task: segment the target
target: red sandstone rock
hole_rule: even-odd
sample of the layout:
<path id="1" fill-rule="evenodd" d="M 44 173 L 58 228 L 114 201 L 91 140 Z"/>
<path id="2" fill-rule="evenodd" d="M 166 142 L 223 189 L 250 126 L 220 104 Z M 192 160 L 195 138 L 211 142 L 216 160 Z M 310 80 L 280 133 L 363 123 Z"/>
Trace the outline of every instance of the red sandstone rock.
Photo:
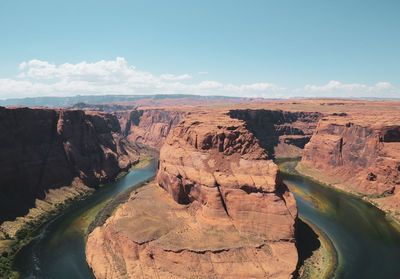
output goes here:
<path id="1" fill-rule="evenodd" d="M 52 109 L 4 108 L 0 107 L 0 166 L 0 222 L 24 215 L 34 204 L 36 198 L 44 198 L 46 190 L 70 185 L 74 178 L 78 178 L 86 185 L 94 187 L 113 178 L 122 170 L 128 169 L 132 164 L 138 160 L 138 154 L 135 147 L 120 136 L 120 126 L 116 117 L 110 114 L 102 113 L 85 112 L 77 110 Z"/>
<path id="2" fill-rule="evenodd" d="M 333 173 L 337 174 L 347 182 L 355 187 L 359 192 L 374 195 L 383 195 L 394 192 L 400 183 L 400 172 L 398 168 L 400 167 L 400 123 L 391 122 L 385 123 L 378 123 L 372 119 L 367 120 L 363 119 L 340 118 L 330 117 L 322 120 L 319 124 L 315 134 L 305 149 L 305 153 L 303 158 L 302 163 Z"/>
<path id="3" fill-rule="evenodd" d="M 369 195 L 382 208 L 396 214 L 400 214 L 400 114 L 393 113 L 374 115 L 369 114 L 341 117 L 330 116 L 321 120 L 314 135 L 305 148 L 302 164 L 318 169 L 330 177 L 334 177 L 338 185 L 344 190 Z"/>
<path id="4" fill-rule="evenodd" d="M 229 111 L 229 115 L 234 118 L 240 119 L 246 122 L 249 130 L 253 132 L 260 142 L 261 146 L 272 156 L 277 157 L 297 157 L 302 155 L 301 149 L 303 149 L 305 144 L 309 141 L 314 131 L 319 120 L 324 114 L 317 112 L 304 112 L 260 109 L 233 109 Z"/>
<path id="5" fill-rule="evenodd" d="M 124 111 L 115 112 L 121 124 L 123 134 L 132 142 L 139 142 L 155 148 L 159 149 L 173 126 L 175 126 L 185 116 L 185 112 L 175 109 L 176 110 L 160 109 L 142 109 L 138 110 Z"/>
<path id="6" fill-rule="evenodd" d="M 87 259 L 97 278 L 150 277 L 173 278 L 290 278 L 296 267 L 297 261 L 297 252 L 294 241 L 294 225 L 297 214 L 297 207 L 293 196 L 282 182 L 278 168 L 268 157 L 266 151 L 259 146 L 258 141 L 241 120 L 233 119 L 220 111 L 202 114 L 197 113 L 189 116 L 172 130 L 161 150 L 159 169 L 157 175 L 157 184 L 146 186 L 121 207 L 117 211 L 103 226 L 95 229 L 89 236 L 86 249 Z"/>

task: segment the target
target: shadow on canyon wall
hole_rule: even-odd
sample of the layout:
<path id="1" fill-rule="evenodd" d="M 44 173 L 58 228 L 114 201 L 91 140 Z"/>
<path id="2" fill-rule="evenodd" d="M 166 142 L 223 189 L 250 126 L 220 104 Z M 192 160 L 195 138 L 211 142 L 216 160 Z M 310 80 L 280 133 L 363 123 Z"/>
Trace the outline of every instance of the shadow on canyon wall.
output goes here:
<path id="1" fill-rule="evenodd" d="M 295 235 L 296 241 L 296 245 L 298 252 L 298 262 L 296 270 L 292 278 L 299 278 L 299 268 L 303 265 L 305 261 L 312 256 L 313 252 L 319 249 L 321 245 L 317 234 L 313 231 L 311 227 L 300 219 L 297 219 L 296 226 L 296 231 Z"/>
<path id="2" fill-rule="evenodd" d="M 274 158 L 276 154 L 275 149 L 280 143 L 283 143 L 295 146 L 298 148 L 303 149 L 305 145 L 310 139 L 316 127 L 318 121 L 322 116 L 322 114 L 317 112 L 291 112 L 279 110 L 269 110 L 259 109 L 255 110 L 248 109 L 244 110 L 230 110 L 228 115 L 232 118 L 243 120 L 249 129 L 259 141 L 260 146 L 266 150 L 270 158 Z"/>

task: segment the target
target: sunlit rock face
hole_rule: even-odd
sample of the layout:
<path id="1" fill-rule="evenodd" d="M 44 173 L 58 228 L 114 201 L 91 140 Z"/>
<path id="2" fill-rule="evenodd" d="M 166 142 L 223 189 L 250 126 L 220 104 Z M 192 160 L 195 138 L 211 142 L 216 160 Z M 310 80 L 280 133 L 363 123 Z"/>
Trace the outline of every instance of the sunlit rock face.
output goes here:
<path id="1" fill-rule="evenodd" d="M 151 277 L 168 278 L 291 278 L 297 263 L 297 253 L 294 237 L 294 226 L 297 215 L 297 207 L 293 196 L 282 182 L 278 167 L 269 159 L 266 151 L 260 147 L 258 139 L 248 130 L 244 121 L 231 118 L 224 112 L 194 112 L 172 129 L 160 151 L 160 159 L 156 182 L 142 188 L 135 194 L 110 217 L 103 226 L 96 228 L 89 236 L 86 249 L 87 260 L 97 278 Z"/>
<path id="2" fill-rule="evenodd" d="M 120 123 L 123 135 L 132 142 L 139 142 L 157 149 L 160 149 L 172 128 L 179 123 L 181 119 L 185 116 L 185 112 L 178 109 L 165 109 L 162 108 L 158 109 L 140 109 L 128 111 L 119 111 L 115 113 Z"/>
<path id="3" fill-rule="evenodd" d="M 335 179 L 335 184 L 347 191 L 355 192 L 367 195 L 373 199 L 380 208 L 387 210 L 400 217 L 400 127 L 399 122 L 400 114 L 396 113 L 386 114 L 380 113 L 376 115 L 366 114 L 342 117 L 334 116 L 324 117 L 319 123 L 315 133 L 305 148 L 301 163 L 306 166 L 311 167 L 321 172 L 322 175 L 326 175 Z"/>

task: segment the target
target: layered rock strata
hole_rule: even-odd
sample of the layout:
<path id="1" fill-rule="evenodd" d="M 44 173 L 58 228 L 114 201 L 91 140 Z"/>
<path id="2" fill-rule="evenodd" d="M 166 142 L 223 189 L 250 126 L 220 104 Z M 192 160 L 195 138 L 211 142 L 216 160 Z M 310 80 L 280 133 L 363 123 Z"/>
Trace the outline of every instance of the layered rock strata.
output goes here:
<path id="1" fill-rule="evenodd" d="M 48 190 L 79 183 L 92 187 L 106 182 L 115 177 L 121 170 L 125 170 L 138 160 L 138 153 L 133 145 L 121 137 L 118 119 L 111 114 L 87 112 L 76 110 L 49 109 L 7 108 L 0 107 L 0 129 L 3 131 L 0 136 L 0 223 L 6 220 L 10 220 L 27 213 L 29 208 L 35 207 L 35 199 L 44 199 Z"/>
<path id="2" fill-rule="evenodd" d="M 157 182 L 144 187 L 135 194 L 110 217 L 103 226 L 97 228 L 89 235 L 86 250 L 87 260 L 97 278 L 279 278 L 291 278 L 297 263 L 297 253 L 294 237 L 295 221 L 297 217 L 297 207 L 293 196 L 282 182 L 278 168 L 269 158 L 264 149 L 260 147 L 259 142 L 247 128 L 244 121 L 233 119 L 225 114 L 215 113 L 191 114 L 172 130 L 161 150 Z"/>
<path id="3" fill-rule="evenodd" d="M 364 194 L 380 207 L 400 217 L 400 115 L 396 114 L 387 115 L 381 114 L 376 116 L 369 115 L 341 117 L 335 116 L 326 117 L 320 121 L 314 135 L 306 146 L 299 170 L 304 173 L 347 191 Z"/>
<path id="4" fill-rule="evenodd" d="M 138 110 L 123 111 L 115 112 L 120 122 L 124 136 L 128 138 L 132 142 L 139 142 L 157 149 L 160 149 L 162 145 L 172 128 L 179 123 L 179 121 L 185 116 L 185 112 L 179 110 L 159 109 L 136 109 Z"/>
<path id="5" fill-rule="evenodd" d="M 317 112 L 294 112 L 278 110 L 252 109 L 246 109 L 244 110 L 230 110 L 229 115 L 234 118 L 240 119 L 246 122 L 249 129 L 259 140 L 262 147 L 267 150 L 270 157 L 297 157 L 302 155 L 302 151 L 305 145 L 310 139 L 316 127 L 319 120 L 324 114 Z"/>

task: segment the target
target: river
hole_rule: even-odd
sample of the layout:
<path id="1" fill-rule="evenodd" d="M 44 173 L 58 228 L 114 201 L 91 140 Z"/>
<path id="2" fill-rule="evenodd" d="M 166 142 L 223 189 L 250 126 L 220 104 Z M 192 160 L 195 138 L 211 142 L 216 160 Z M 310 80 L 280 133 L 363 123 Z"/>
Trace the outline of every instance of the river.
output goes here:
<path id="1" fill-rule="evenodd" d="M 333 244 L 338 260 L 337 267 L 332 275 L 334 278 L 355 279 L 400 279 L 400 232 L 385 217 L 384 213 L 359 198 L 334 190 L 298 176 L 283 174 L 284 180 L 295 194 L 298 205 L 299 215 L 327 236 Z M 154 159 L 148 167 L 134 170 L 124 177 L 100 189 L 87 199 L 79 202 L 45 225 L 39 230 L 38 237 L 22 250 L 18 255 L 14 265 L 21 274 L 21 278 L 51 278 L 55 279 L 86 278 L 90 279 L 94 277 L 85 260 L 85 238 L 80 223 L 96 206 L 130 187 L 147 179 L 155 174 L 157 164 Z"/>
<path id="2" fill-rule="evenodd" d="M 322 185 L 304 177 L 282 173 L 283 179 L 295 196 L 298 207 L 299 216 L 303 218 L 325 234 L 333 245 L 337 255 L 337 266 L 331 278 L 346 279 L 400 279 L 400 232 L 398 227 L 386 219 L 385 213 L 360 198 Z M 293 172 L 296 162 L 290 162 L 286 171 Z"/>
<path id="3" fill-rule="evenodd" d="M 99 189 L 86 199 L 75 203 L 56 218 L 46 224 L 39 230 L 38 235 L 33 241 L 19 252 L 15 260 L 15 267 L 20 273 L 22 279 L 26 278 L 32 279 L 36 278 L 45 279 L 90 279 L 95 278 L 92 272 L 86 262 L 85 253 L 85 235 L 84 230 L 81 224 L 87 217 L 95 207 L 131 187 L 155 175 L 157 167 L 157 160 L 152 160 L 148 166 L 144 168 L 134 169 L 125 176 L 118 180 L 110 183 Z"/>

